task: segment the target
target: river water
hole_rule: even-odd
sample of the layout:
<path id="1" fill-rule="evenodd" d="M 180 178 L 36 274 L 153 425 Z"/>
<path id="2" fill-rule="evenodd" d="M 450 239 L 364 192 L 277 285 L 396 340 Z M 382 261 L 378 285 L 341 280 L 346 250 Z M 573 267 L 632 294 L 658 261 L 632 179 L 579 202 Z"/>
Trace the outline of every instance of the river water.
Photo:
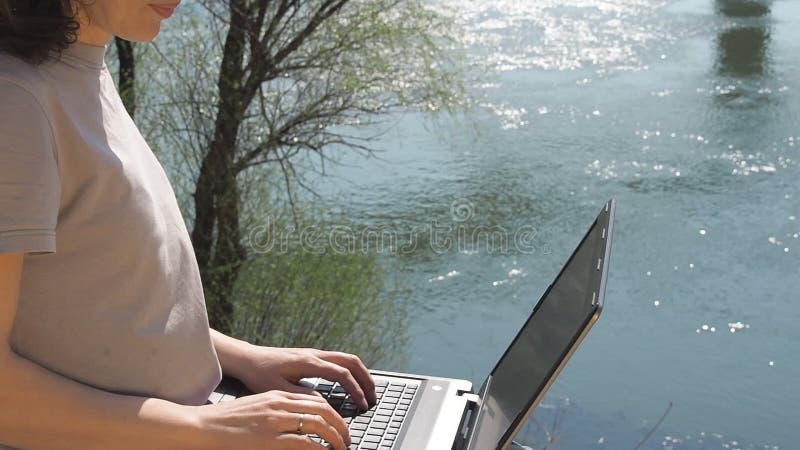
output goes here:
<path id="1" fill-rule="evenodd" d="M 490 78 L 471 88 L 481 105 L 469 115 L 435 120 L 415 115 L 404 116 L 381 140 L 383 151 L 374 160 L 345 156 L 320 187 L 358 223 L 412 230 L 434 223 L 497 226 L 507 230 L 535 227 L 535 244 L 524 251 L 493 252 L 481 245 L 411 252 L 391 258 L 390 266 L 403 285 L 402 299 L 411 309 L 409 360 L 395 369 L 471 379 L 479 385 L 605 201 L 613 195 L 619 203 L 604 314 L 519 438 L 536 448 L 561 449 L 633 449 L 672 404 L 663 421 L 641 449 L 800 449 L 800 351 L 800 294 L 800 7 L 800 1 L 751 2 L 739 0 L 454 0 L 471 58 L 490 64 Z"/>

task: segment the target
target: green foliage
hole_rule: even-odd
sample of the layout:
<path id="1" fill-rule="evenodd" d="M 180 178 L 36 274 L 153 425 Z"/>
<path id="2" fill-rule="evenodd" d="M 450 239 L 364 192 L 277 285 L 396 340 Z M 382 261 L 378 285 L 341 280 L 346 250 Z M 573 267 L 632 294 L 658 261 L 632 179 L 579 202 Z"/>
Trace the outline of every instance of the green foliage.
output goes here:
<path id="1" fill-rule="evenodd" d="M 273 245 L 270 251 L 255 252 L 242 269 L 233 294 L 236 299 L 234 317 L 231 329 L 233 335 L 257 344 L 291 347 L 311 347 L 357 353 L 368 365 L 402 363 L 406 341 L 406 310 L 390 293 L 384 292 L 385 273 L 376 255 L 359 252 L 342 252 L 319 246 L 309 248 L 296 240 L 285 240 L 286 245 Z M 315 233 L 324 235 L 331 226 L 318 221 L 302 225 L 313 228 Z"/>

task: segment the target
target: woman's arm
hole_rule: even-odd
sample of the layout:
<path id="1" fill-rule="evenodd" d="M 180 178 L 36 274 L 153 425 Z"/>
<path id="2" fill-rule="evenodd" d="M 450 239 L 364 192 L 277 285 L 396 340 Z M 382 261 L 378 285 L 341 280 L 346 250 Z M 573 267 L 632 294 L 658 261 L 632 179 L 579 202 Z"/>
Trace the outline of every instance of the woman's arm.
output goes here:
<path id="1" fill-rule="evenodd" d="M 239 340 L 210 328 L 211 339 L 224 374 L 240 380 L 242 380 L 246 377 L 248 369 L 248 360 L 249 354 L 253 349 L 253 345 L 245 341 Z"/>
<path id="2" fill-rule="evenodd" d="M 367 368 L 356 355 L 305 348 L 276 348 L 253 345 L 225 335 L 213 329 L 211 331 L 212 340 L 224 373 L 240 380 L 253 392 L 263 392 L 275 390 L 297 393 L 314 394 L 296 384 L 303 377 L 321 377 L 340 383 L 352 396 L 355 402 L 365 410 L 376 402 L 375 384 Z"/>
<path id="3" fill-rule="evenodd" d="M 345 421 L 321 398 L 304 393 L 286 393 L 278 391 L 250 396 L 213 405 L 185 406 L 159 399 L 113 394 L 72 381 L 17 355 L 8 343 L 17 308 L 23 263 L 23 254 L 0 254 L 0 443 L 27 450 L 46 449 L 184 449 L 221 449 L 322 450 L 326 448 L 296 431 L 320 435 L 337 450 L 345 450 L 350 441 Z"/>
<path id="4" fill-rule="evenodd" d="M 189 414 L 189 407 L 158 399 L 111 394 L 65 378 L 17 355 L 9 346 L 9 338 L 16 313 L 23 262 L 23 254 L 0 254 L 0 406 L 0 443 L 24 449 L 44 448 L 123 449 L 201 448 L 192 441 L 197 439 L 199 424 L 195 414 Z"/>

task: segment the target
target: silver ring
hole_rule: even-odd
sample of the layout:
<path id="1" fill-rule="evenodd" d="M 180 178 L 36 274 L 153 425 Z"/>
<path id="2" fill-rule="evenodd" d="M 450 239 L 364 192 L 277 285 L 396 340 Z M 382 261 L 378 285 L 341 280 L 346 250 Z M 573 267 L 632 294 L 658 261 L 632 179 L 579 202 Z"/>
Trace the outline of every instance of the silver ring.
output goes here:
<path id="1" fill-rule="evenodd" d="M 296 429 L 297 434 L 303 434 L 303 430 L 302 432 L 303 426 L 303 419 L 305 415 L 304 413 L 300 413 L 298 417 L 298 422 L 297 431 Z"/>

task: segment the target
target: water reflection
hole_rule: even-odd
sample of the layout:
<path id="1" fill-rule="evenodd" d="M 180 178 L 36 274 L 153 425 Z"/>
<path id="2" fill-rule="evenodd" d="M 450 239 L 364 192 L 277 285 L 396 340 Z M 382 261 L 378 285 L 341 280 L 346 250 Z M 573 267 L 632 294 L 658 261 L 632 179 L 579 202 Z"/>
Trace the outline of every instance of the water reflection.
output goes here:
<path id="1" fill-rule="evenodd" d="M 715 74 L 712 95 L 715 108 L 710 118 L 721 142 L 728 142 L 727 148 L 717 157 L 733 162 L 733 175 L 748 175 L 752 173 L 773 173 L 782 165 L 769 156 L 765 147 L 776 135 L 773 120 L 779 105 L 780 89 L 773 85 L 776 80 L 771 56 L 772 34 L 772 0 L 715 0 L 715 10 L 721 21 L 716 38 L 716 58 L 713 64 Z M 730 136 L 739 136 L 738 142 L 730 142 Z M 750 132 L 744 136 L 739 132 L 745 128 Z"/>
<path id="2" fill-rule="evenodd" d="M 716 0 L 716 9 L 718 13 L 726 17 L 733 18 L 762 17 L 767 16 L 770 12 L 771 2 L 747 0 Z"/>
<path id="3" fill-rule="evenodd" d="M 767 47 L 770 36 L 769 31 L 763 26 L 748 26 L 728 29 L 719 36 L 718 43 L 719 49 L 718 70 L 720 74 L 737 77 L 763 77 L 768 69 L 768 62 Z"/>
<path id="4" fill-rule="evenodd" d="M 716 0 L 716 11 L 722 17 L 735 20 L 732 26 L 724 26 L 717 37 L 717 56 L 716 67 L 718 75 L 739 78 L 761 78 L 768 74 L 770 65 L 769 56 L 769 47 L 771 40 L 771 31 L 768 25 L 768 19 L 772 2 L 766 1 L 738 0 Z"/>

